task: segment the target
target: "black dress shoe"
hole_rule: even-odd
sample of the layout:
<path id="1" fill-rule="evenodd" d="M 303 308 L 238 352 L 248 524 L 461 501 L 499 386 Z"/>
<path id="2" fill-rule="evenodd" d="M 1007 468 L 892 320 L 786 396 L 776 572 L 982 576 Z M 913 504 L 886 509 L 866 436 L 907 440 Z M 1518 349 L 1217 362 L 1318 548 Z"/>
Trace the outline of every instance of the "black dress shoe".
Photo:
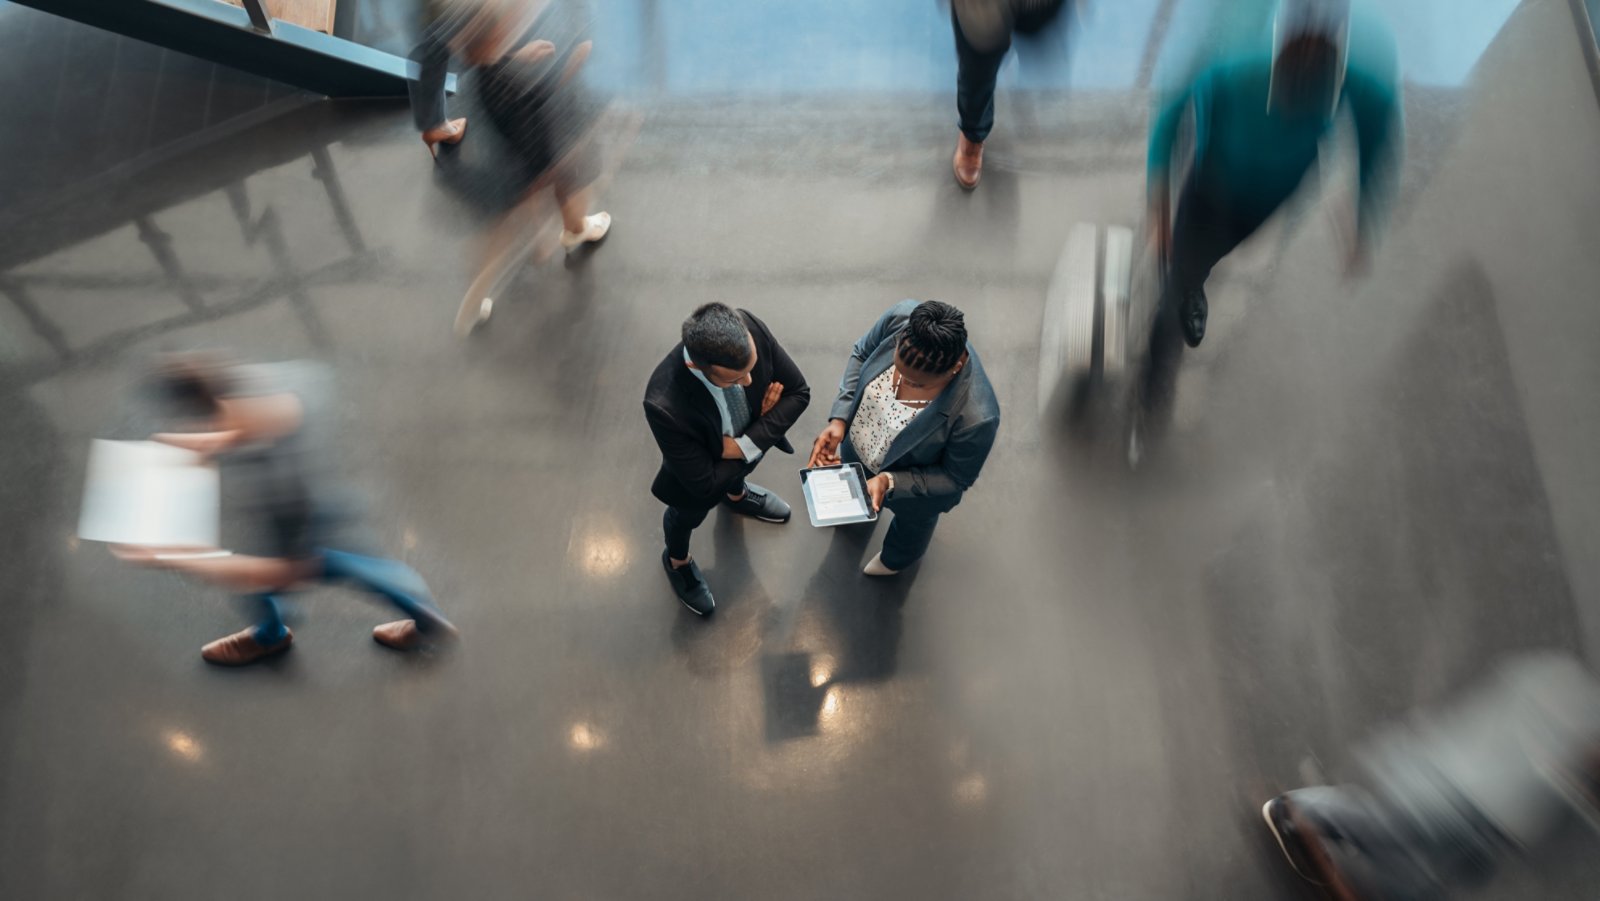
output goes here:
<path id="1" fill-rule="evenodd" d="M 682 567 L 673 568 L 668 552 L 663 550 L 662 561 L 673 589 L 682 603 L 697 615 L 704 616 L 711 614 L 715 608 L 714 598 L 698 566 L 692 559 Z"/>
<path id="2" fill-rule="evenodd" d="M 787 522 L 791 516 L 791 508 L 785 501 L 766 489 L 752 483 L 747 483 L 745 496 L 737 501 L 725 501 L 734 512 L 753 517 L 766 522 L 777 523 Z"/>
<path id="3" fill-rule="evenodd" d="M 1179 310 L 1181 326 L 1185 343 L 1191 348 L 1197 347 L 1202 341 L 1205 334 L 1208 315 L 1208 303 L 1203 289 L 1198 289 L 1183 297 Z"/>

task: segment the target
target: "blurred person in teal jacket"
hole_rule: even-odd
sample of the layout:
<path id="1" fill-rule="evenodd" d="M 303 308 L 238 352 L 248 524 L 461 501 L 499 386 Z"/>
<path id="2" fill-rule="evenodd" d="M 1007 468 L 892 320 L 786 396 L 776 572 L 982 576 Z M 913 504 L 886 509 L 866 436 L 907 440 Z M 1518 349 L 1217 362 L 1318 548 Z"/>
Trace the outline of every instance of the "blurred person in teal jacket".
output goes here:
<path id="1" fill-rule="evenodd" d="M 1183 342 L 1194 348 L 1204 338 L 1208 309 L 1204 286 L 1213 266 L 1256 231 L 1293 193 L 1318 160 L 1320 145 L 1345 109 L 1353 121 L 1359 158 L 1359 205 L 1347 265 L 1352 273 L 1363 267 L 1386 208 L 1385 199 L 1397 171 L 1403 136 L 1397 56 L 1392 32 L 1374 14 L 1345 0 L 1281 0 L 1270 20 L 1258 16 L 1260 28 L 1234 27 L 1232 37 L 1210 34 L 1206 45 L 1158 102 L 1149 137 L 1147 184 L 1151 238 L 1166 269 L 1146 366 L 1144 393 L 1148 407 L 1169 403 Z M 1172 172 L 1180 125 L 1192 111 L 1192 163 L 1178 195 L 1176 217 L 1171 216 Z"/>

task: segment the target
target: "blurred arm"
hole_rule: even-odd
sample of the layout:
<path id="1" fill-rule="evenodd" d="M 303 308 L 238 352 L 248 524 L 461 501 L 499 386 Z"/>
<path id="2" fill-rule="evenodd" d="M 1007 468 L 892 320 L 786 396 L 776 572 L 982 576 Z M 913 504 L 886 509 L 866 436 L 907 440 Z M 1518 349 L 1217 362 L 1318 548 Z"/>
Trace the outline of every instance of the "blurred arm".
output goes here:
<path id="1" fill-rule="evenodd" d="M 112 550 L 121 559 L 142 565 L 173 570 L 229 590 L 245 593 L 252 593 L 289 587 L 312 576 L 316 570 L 316 560 L 240 555 L 213 557 L 184 556 L 215 551 L 215 549 L 181 549 L 154 547 L 118 546 Z"/>

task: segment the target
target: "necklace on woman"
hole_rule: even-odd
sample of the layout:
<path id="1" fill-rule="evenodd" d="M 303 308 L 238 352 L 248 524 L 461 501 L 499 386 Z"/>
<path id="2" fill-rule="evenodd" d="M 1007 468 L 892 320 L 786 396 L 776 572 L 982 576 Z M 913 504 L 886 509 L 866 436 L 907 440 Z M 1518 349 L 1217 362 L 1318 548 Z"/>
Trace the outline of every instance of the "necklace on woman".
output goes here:
<path id="1" fill-rule="evenodd" d="M 931 399 L 904 399 L 900 397 L 900 391 L 902 379 L 897 369 L 893 375 L 892 384 L 892 389 L 896 400 L 909 406 L 924 406 L 931 402 Z"/>

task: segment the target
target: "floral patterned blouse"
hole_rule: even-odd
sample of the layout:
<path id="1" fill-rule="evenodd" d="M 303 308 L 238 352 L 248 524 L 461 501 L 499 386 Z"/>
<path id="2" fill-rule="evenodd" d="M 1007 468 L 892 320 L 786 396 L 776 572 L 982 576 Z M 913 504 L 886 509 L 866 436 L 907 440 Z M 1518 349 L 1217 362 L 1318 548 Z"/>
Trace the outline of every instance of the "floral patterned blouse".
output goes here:
<path id="1" fill-rule="evenodd" d="M 896 399 L 893 381 L 895 368 L 891 366 L 865 386 L 862 398 L 848 432 L 849 441 L 870 473 L 877 474 L 883 465 L 891 444 L 921 411 L 921 407 L 910 407 Z"/>

